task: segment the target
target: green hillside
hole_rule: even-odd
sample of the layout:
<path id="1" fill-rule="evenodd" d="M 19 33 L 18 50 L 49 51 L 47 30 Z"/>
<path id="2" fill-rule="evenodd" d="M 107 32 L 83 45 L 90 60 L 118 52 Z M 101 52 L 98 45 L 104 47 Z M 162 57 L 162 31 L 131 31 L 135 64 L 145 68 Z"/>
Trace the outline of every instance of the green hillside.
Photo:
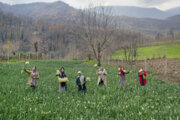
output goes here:
<path id="1" fill-rule="evenodd" d="M 168 45 L 152 46 L 138 48 L 137 53 L 138 51 L 138 55 L 137 59 L 141 60 L 147 58 L 151 58 L 149 59 L 156 58 L 163 58 L 161 57 L 166 56 L 168 58 L 180 58 L 180 44 L 176 45 Z M 120 51 L 115 52 L 113 56 L 113 58 L 120 58 L 120 59 L 124 58 L 124 51 L 122 50 L 118 50 Z"/>
<path id="2" fill-rule="evenodd" d="M 117 72 L 118 68 L 106 66 L 108 72 L 107 79 L 108 83 L 108 87 L 96 87 L 97 79 L 96 72 L 97 68 L 86 64 L 80 61 L 30 61 L 30 65 L 26 67 L 30 69 L 33 65 L 37 65 L 40 75 L 39 86 L 37 90 L 32 90 L 27 84 L 28 75 L 25 73 L 21 74 L 21 69 L 24 65 L 24 62 L 16 62 L 8 64 L 4 63 L 0 63 L 0 120 L 9 120 L 13 119 L 18 120 L 32 120 L 63 119 L 70 119 L 74 120 L 78 119 L 89 120 L 87 119 L 110 120 L 116 119 L 129 120 L 138 120 L 142 119 L 145 120 L 157 119 L 155 120 L 174 119 L 179 119 L 180 111 L 180 86 L 176 84 L 171 83 L 167 83 L 159 79 L 156 79 L 152 74 L 148 73 L 147 80 L 147 85 L 142 88 L 139 84 L 137 75 L 137 71 L 133 71 L 133 72 L 127 75 L 127 82 L 126 87 L 122 88 L 120 85 L 119 78 L 117 78 Z M 68 91 L 64 93 L 58 93 L 59 84 L 55 75 L 57 69 L 63 65 L 69 78 L 68 87 Z M 77 92 L 77 87 L 75 83 L 76 74 L 80 69 L 86 77 L 90 77 L 91 81 L 87 81 L 87 94 L 82 94 Z"/>

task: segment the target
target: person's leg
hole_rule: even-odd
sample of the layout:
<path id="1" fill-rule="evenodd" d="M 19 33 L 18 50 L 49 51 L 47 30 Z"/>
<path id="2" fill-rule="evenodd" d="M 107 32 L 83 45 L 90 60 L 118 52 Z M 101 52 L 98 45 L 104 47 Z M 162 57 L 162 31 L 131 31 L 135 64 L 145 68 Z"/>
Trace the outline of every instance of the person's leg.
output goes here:
<path id="1" fill-rule="evenodd" d="M 84 93 L 86 93 L 87 89 L 85 84 L 84 83 L 83 88 Z"/>
<path id="2" fill-rule="evenodd" d="M 105 86 L 107 86 L 107 82 L 105 77 L 103 81 Z"/>
<path id="3" fill-rule="evenodd" d="M 97 86 L 101 85 L 100 84 L 101 79 L 99 77 L 98 79 Z"/>
<path id="4" fill-rule="evenodd" d="M 126 82 L 125 78 L 124 80 L 123 78 L 123 86 L 125 86 Z"/>
<path id="5" fill-rule="evenodd" d="M 67 91 L 67 83 L 65 83 L 65 91 Z"/>
<path id="6" fill-rule="evenodd" d="M 144 79 L 142 75 L 141 78 L 141 84 L 144 85 Z"/>
<path id="7" fill-rule="evenodd" d="M 82 86 L 80 85 L 78 85 L 78 91 L 81 91 L 82 90 Z"/>
<path id="8" fill-rule="evenodd" d="M 104 80 L 102 79 L 100 79 L 99 86 L 102 85 L 104 85 Z"/>
<path id="9" fill-rule="evenodd" d="M 61 87 L 62 89 L 60 90 L 65 91 L 66 88 L 64 87 L 66 87 L 65 84 L 66 83 L 61 83 Z"/>
<path id="10" fill-rule="evenodd" d="M 120 79 L 120 85 L 123 86 L 123 82 L 121 76 Z"/>
<path id="11" fill-rule="evenodd" d="M 38 83 L 36 79 L 35 82 L 35 88 L 38 88 Z"/>
<path id="12" fill-rule="evenodd" d="M 32 79 L 31 84 L 31 86 L 34 90 L 36 87 L 36 80 Z"/>
<path id="13" fill-rule="evenodd" d="M 59 91 L 60 93 L 62 88 L 60 87 L 62 87 L 60 82 L 59 85 Z"/>

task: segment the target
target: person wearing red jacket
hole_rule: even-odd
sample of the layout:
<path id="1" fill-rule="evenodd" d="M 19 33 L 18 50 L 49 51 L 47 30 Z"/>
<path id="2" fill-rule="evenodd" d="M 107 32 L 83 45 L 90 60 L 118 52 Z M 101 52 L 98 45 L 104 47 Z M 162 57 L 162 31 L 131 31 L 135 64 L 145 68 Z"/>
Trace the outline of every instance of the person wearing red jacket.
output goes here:
<path id="1" fill-rule="evenodd" d="M 120 82 L 121 86 L 125 86 L 126 82 L 126 80 L 125 75 L 129 73 L 129 72 L 124 70 L 123 67 L 120 67 L 120 69 L 118 73 L 118 74 L 120 78 Z"/>
<path id="2" fill-rule="evenodd" d="M 145 84 L 146 86 L 146 75 L 147 75 L 145 70 L 142 69 L 142 67 L 139 71 L 139 73 L 138 73 L 140 85 L 144 86 Z"/>

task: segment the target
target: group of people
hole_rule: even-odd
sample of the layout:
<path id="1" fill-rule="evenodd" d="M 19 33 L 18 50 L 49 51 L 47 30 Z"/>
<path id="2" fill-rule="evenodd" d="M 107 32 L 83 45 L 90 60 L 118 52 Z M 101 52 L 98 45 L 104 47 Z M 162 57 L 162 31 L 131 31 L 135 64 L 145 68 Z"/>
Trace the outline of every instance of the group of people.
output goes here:
<path id="1" fill-rule="evenodd" d="M 30 77 L 28 81 L 28 84 L 34 89 L 38 87 L 39 73 L 36 66 L 34 66 L 32 70 L 33 71 L 30 71 L 25 68 L 24 67 L 24 71 L 28 73 Z M 63 66 L 60 70 L 61 71 L 57 70 L 56 76 L 58 76 L 59 80 L 59 92 L 67 91 L 67 80 L 68 82 L 67 76 L 65 72 L 65 70 Z M 82 73 L 83 72 L 79 71 L 76 73 L 78 74 L 76 79 L 76 83 L 79 92 L 81 91 L 85 93 L 86 93 L 87 90 L 86 85 L 86 77 L 82 75 Z M 106 78 L 107 72 L 106 70 L 102 65 L 97 72 L 98 76 L 98 79 L 97 86 L 103 85 L 107 86 L 107 83 Z M 125 86 L 126 82 L 126 74 L 130 73 L 129 72 L 124 70 L 123 66 L 122 68 L 121 66 L 118 72 L 118 75 L 120 79 L 120 82 L 121 86 Z M 140 85 L 144 86 L 145 84 L 146 86 L 146 71 L 141 68 L 138 73 Z"/>
<path id="2" fill-rule="evenodd" d="M 123 67 L 120 67 L 120 69 L 118 73 L 118 74 L 120 78 L 120 82 L 121 86 L 125 86 L 126 82 L 126 76 L 125 78 L 126 74 L 129 74 L 129 71 L 125 71 Z M 146 74 L 147 76 L 145 69 L 144 71 L 142 67 L 139 71 L 138 75 L 139 77 L 139 82 L 141 86 L 147 85 L 146 84 Z"/>

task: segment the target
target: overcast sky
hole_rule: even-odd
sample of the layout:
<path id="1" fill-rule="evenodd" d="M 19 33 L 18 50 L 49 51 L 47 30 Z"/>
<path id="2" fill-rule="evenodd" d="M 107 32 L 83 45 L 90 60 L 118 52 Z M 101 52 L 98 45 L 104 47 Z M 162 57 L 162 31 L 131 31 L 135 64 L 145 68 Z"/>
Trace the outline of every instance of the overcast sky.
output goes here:
<path id="1" fill-rule="evenodd" d="M 155 7 L 160 9 L 163 10 L 169 9 L 175 7 L 180 7 L 180 0 L 60 0 L 63 1 L 74 7 L 78 8 L 82 8 L 86 7 L 91 4 L 94 3 L 92 4 L 101 5 L 114 5 L 127 6 L 131 6 L 148 7 Z M 50 2 L 59 1 L 57 0 L 0 0 L 0 2 L 11 4 L 20 4 L 24 3 L 41 2 Z M 96 2 L 94 1 L 98 1 L 98 3 Z"/>

